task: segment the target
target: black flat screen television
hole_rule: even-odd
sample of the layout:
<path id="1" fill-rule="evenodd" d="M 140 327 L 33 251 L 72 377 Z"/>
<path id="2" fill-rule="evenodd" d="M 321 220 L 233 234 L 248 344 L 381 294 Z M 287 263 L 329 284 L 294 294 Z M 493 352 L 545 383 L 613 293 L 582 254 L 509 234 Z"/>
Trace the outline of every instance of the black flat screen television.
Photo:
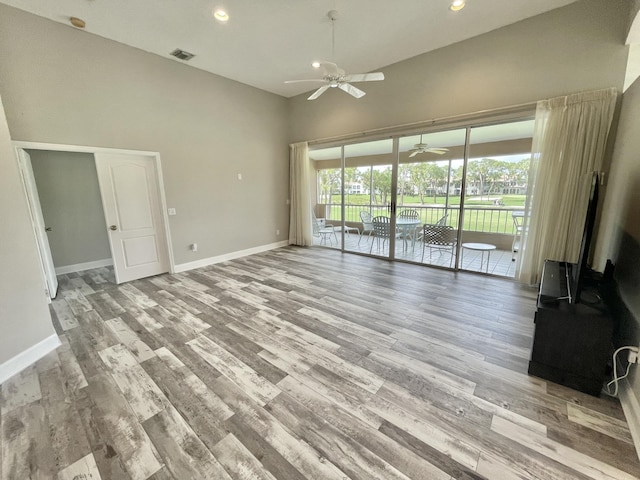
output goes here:
<path id="1" fill-rule="evenodd" d="M 570 293 L 571 303 L 579 303 L 581 299 L 581 295 L 586 283 L 588 283 L 591 271 L 588 265 L 588 261 L 593 231 L 595 226 L 598 201 L 599 178 L 597 172 L 593 172 L 585 222 L 577 264 L 572 265 L 571 280 L 571 289 Z"/>

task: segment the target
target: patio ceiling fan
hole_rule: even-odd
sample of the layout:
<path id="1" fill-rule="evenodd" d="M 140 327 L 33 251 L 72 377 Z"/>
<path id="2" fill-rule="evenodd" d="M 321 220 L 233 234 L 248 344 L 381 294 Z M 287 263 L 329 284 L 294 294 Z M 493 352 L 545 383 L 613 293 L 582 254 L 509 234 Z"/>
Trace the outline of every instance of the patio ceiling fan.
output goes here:
<path id="1" fill-rule="evenodd" d="M 410 150 L 412 152 L 408 157 L 413 157 L 419 154 L 424 153 L 433 153 L 441 155 L 449 151 L 449 148 L 439 147 L 428 147 L 428 144 L 422 142 L 422 133 L 420 136 L 420 143 L 414 145 L 414 149 Z"/>
<path id="2" fill-rule="evenodd" d="M 384 80 L 384 73 L 378 72 L 359 74 L 348 74 L 336 64 L 332 62 L 324 61 L 317 63 L 317 68 L 322 67 L 324 75 L 318 79 L 287 80 L 283 83 L 318 82 L 324 83 L 307 100 L 314 100 L 324 93 L 327 89 L 336 87 L 351 95 L 356 98 L 360 98 L 367 93 L 350 84 L 354 82 L 379 81 Z M 326 16 L 331 20 L 332 30 L 332 57 L 335 58 L 335 21 L 337 18 L 337 11 L 331 9 Z"/>

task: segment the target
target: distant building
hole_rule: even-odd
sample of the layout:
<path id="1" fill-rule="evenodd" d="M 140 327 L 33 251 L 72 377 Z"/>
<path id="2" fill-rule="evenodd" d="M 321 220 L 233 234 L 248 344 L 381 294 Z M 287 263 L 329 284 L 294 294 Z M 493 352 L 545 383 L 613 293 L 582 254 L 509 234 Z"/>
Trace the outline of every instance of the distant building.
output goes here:
<path id="1" fill-rule="evenodd" d="M 346 193 L 351 194 L 359 194 L 366 193 L 362 184 L 357 182 L 352 182 L 354 183 L 347 183 L 346 188 Z"/>
<path id="2" fill-rule="evenodd" d="M 501 194 L 522 195 L 526 195 L 527 191 L 527 186 L 526 184 L 524 185 L 505 185 L 501 186 L 500 191 Z"/>

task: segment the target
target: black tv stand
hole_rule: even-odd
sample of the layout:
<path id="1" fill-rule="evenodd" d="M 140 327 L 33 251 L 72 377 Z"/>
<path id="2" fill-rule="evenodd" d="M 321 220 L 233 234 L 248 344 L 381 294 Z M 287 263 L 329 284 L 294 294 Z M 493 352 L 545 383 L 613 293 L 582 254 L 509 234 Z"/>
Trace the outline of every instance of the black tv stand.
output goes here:
<path id="1" fill-rule="evenodd" d="M 605 379 L 607 362 L 611 351 L 613 323 L 605 305 L 600 299 L 599 285 L 590 285 L 581 296 L 591 299 L 590 303 L 570 303 L 570 285 L 566 283 L 569 276 L 565 276 L 566 270 L 571 268 L 571 264 L 546 260 L 538 296 L 533 347 L 528 372 L 532 375 L 561 384 L 592 395 L 599 396 Z"/>

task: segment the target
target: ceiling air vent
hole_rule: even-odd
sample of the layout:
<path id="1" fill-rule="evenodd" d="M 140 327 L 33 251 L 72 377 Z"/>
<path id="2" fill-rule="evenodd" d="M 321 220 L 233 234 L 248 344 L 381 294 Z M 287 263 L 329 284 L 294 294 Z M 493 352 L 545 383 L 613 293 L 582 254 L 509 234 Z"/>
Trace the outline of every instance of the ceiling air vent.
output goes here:
<path id="1" fill-rule="evenodd" d="M 184 61 L 188 61 L 194 57 L 195 55 L 180 49 L 176 49 L 169 55 L 171 55 L 179 59 Z"/>

